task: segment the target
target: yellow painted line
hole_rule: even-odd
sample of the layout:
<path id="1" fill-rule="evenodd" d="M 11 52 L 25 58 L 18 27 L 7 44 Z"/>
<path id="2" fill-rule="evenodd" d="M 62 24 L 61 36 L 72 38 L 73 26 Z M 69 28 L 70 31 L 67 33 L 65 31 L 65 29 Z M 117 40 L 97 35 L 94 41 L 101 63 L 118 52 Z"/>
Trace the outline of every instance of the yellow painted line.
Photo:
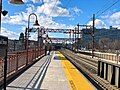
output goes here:
<path id="1" fill-rule="evenodd" d="M 67 79 L 70 86 L 70 89 L 73 90 L 95 90 L 95 89 L 88 81 L 74 66 L 60 53 L 58 53 L 58 56 L 60 56 L 62 65 Z"/>

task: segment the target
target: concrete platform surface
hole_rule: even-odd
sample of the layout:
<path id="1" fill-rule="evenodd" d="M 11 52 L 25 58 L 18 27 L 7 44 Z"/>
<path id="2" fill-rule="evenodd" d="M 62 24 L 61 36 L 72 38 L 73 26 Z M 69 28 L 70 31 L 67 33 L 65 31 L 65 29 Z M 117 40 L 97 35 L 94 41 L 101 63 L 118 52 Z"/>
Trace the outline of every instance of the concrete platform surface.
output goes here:
<path id="1" fill-rule="evenodd" d="M 8 85 L 6 89 L 9 90 L 41 90 L 38 88 L 40 88 L 43 78 L 46 72 L 46 71 L 51 59 L 51 56 L 49 55 L 47 56 L 46 56 L 41 59 L 31 67 L 23 73 L 17 78 Z"/>
<path id="2" fill-rule="evenodd" d="M 42 85 L 41 84 L 41 89 L 50 90 L 70 90 L 70 88 L 65 74 L 63 69 L 62 64 L 60 60 L 61 59 L 56 57 L 58 56 L 57 53 L 54 52 L 54 54 L 52 58 L 52 60 L 50 64 L 44 79 Z"/>
<path id="3" fill-rule="evenodd" d="M 96 88 L 82 75 L 72 63 L 64 57 L 61 53 L 57 51 L 52 51 L 50 55 L 47 55 L 45 56 L 28 69 L 17 78 L 13 81 L 7 86 L 7 90 L 96 90 Z"/>

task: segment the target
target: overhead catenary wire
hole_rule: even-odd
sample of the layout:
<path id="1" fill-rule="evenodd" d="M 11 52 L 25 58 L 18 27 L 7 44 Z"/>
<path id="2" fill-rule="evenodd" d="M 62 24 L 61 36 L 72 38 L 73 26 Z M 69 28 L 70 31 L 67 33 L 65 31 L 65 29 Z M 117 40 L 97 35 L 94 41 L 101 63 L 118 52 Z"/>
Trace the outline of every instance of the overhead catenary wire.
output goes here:
<path id="1" fill-rule="evenodd" d="M 55 7 L 58 0 L 56 0 L 54 5 L 49 15 L 50 16 L 54 8 Z M 44 13 L 45 9 L 45 3 L 46 5 L 45 1 L 44 3 L 43 6 L 44 4 L 42 12 L 40 13 Z M 49 5 L 49 4 L 48 3 L 48 5 Z"/>
<path id="2" fill-rule="evenodd" d="M 112 5 L 109 6 L 109 7 L 105 8 L 106 5 L 109 4 L 108 2 L 104 4 L 102 8 L 100 8 L 95 14 L 97 19 L 97 17 L 98 17 L 107 11 L 106 11 L 109 10 L 110 8 L 117 4 L 120 0 L 118 0 L 112 3 Z M 91 18 L 87 20 L 86 23 L 88 23 L 88 21 L 90 21 L 91 20 Z M 105 9 L 104 8 L 105 8 Z M 103 10 L 103 11 L 102 10 Z M 102 11 L 102 12 L 101 11 Z M 101 13 L 100 12 L 101 12 Z"/>
<path id="3" fill-rule="evenodd" d="M 96 15 L 97 14 L 104 9 L 107 5 L 107 4 L 111 3 L 109 1 L 105 3 L 95 14 Z M 88 23 L 91 19 L 91 18 L 87 20 L 86 23 Z"/>
<path id="4" fill-rule="evenodd" d="M 42 5 L 44 5 L 43 9 L 41 13 L 43 13 L 45 10 L 45 3 Z"/>
<path id="5" fill-rule="evenodd" d="M 59 0 L 56 0 L 54 5 L 49 15 L 50 17 L 52 13 L 58 1 Z M 67 7 L 70 3 L 71 0 L 68 0 L 68 1 L 65 6 Z M 58 17 L 62 14 L 63 8 L 62 11 L 57 15 L 55 16 Z M 43 9 L 42 13 L 44 11 Z"/>
<path id="6" fill-rule="evenodd" d="M 56 0 L 54 5 L 49 15 L 50 17 L 52 13 L 54 8 L 55 8 L 56 5 L 58 0 Z"/>
<path id="7" fill-rule="evenodd" d="M 118 0 L 115 2 L 110 6 L 100 13 L 101 14 L 96 15 L 97 18 L 99 16 L 108 10 L 120 1 L 120 0 Z"/>
<path id="8" fill-rule="evenodd" d="M 67 4 L 64 6 L 68 7 L 69 3 L 70 5 L 71 0 L 68 0 Z M 56 16 L 58 17 L 62 14 L 63 8 L 61 12 L 62 13 L 60 13 Z"/>
<path id="9" fill-rule="evenodd" d="M 58 1 L 59 0 L 56 0 L 54 5 L 49 15 L 47 16 L 50 17 Z M 59 14 L 58 12 L 58 16 L 57 13 L 55 17 L 59 17 L 62 13 L 64 9 L 62 9 L 62 10 Z M 71 0 L 68 0 L 68 1 L 65 6 L 68 6 Z M 64 8 L 65 8 L 65 7 L 64 6 Z"/>
<path id="10" fill-rule="evenodd" d="M 95 14 L 96 15 L 100 12 L 109 4 L 110 4 L 110 0 L 106 2 Z M 112 3 L 113 3 L 113 2 L 112 1 Z"/>

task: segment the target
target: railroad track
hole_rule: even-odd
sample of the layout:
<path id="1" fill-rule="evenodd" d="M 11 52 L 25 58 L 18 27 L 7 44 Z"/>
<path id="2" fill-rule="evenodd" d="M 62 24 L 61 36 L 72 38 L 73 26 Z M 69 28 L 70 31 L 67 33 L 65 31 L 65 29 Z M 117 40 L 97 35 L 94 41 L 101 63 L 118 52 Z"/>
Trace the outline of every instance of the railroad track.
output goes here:
<path id="1" fill-rule="evenodd" d="M 69 51 L 64 51 L 66 52 L 62 52 L 65 56 L 71 60 L 76 59 L 74 61 L 80 64 L 82 65 L 80 66 L 84 66 L 86 69 L 90 70 L 91 73 L 96 74 L 97 74 L 97 69 L 98 65 L 97 62 L 99 62 L 91 59 L 87 59 L 83 57 L 82 57 L 79 55 L 77 55 Z"/>
<path id="2" fill-rule="evenodd" d="M 67 58 L 81 71 L 82 71 L 83 74 L 84 72 L 84 76 L 85 74 L 87 78 L 89 78 L 93 83 L 94 81 L 94 86 L 95 84 L 96 88 L 100 88 L 97 90 L 102 90 L 100 89 L 107 90 L 117 90 L 117 88 L 115 86 L 111 85 L 110 84 L 110 83 L 97 76 L 97 68 L 98 64 L 97 66 L 98 60 L 95 60 L 81 56 L 78 54 L 78 55 L 70 51 L 65 49 L 66 50 L 61 50 L 60 52 Z"/>

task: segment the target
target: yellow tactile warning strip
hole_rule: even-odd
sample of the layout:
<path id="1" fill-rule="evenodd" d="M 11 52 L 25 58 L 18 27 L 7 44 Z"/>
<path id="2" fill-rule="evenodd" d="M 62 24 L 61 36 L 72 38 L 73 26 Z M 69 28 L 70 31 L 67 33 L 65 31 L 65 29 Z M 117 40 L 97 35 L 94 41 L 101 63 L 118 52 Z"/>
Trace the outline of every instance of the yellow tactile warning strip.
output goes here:
<path id="1" fill-rule="evenodd" d="M 58 53 L 58 55 L 61 59 L 61 62 L 66 76 L 69 84 L 70 85 L 70 89 L 73 90 L 95 90 L 95 89 L 87 80 L 73 65 L 60 53 Z"/>

